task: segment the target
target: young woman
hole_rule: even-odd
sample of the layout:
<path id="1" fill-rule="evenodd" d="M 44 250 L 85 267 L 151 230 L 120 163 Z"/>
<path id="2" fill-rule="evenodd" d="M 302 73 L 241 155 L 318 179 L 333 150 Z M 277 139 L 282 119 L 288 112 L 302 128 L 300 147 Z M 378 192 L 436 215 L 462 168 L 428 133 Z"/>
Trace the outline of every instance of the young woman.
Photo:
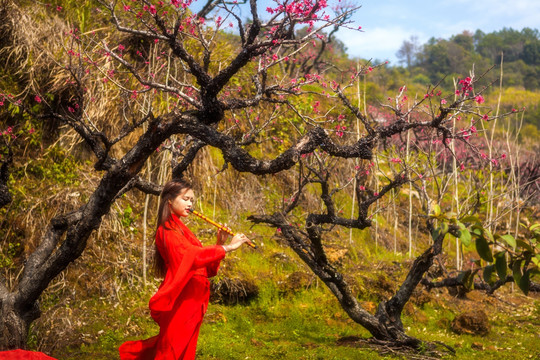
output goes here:
<path id="1" fill-rule="evenodd" d="M 182 180 L 172 180 L 165 185 L 161 194 L 155 243 L 156 247 L 155 268 L 158 276 L 165 277 L 155 295 L 150 300 L 149 305 L 152 317 L 160 327 L 159 335 L 145 340 L 124 342 L 119 349 L 121 360 L 187 360 L 195 358 L 196 346 L 200 327 L 208 305 L 210 290 L 210 284 L 208 278 L 216 275 L 221 261 L 227 252 L 233 251 L 249 240 L 244 234 L 236 234 L 228 245 L 224 245 L 228 235 L 219 229 L 215 246 L 203 246 L 191 231 L 184 225 L 181 219 L 189 216 L 194 200 L 194 194 L 190 184 Z"/>

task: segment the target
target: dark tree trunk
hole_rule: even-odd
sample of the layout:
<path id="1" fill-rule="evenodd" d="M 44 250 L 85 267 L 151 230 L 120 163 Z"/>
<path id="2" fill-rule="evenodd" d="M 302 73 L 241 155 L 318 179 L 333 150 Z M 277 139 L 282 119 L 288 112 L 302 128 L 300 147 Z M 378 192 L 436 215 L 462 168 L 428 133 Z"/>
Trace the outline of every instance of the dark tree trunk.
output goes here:
<path id="1" fill-rule="evenodd" d="M 56 276 L 66 269 L 68 265 L 80 257 L 86 247 L 87 241 L 91 234 L 100 224 L 104 215 L 109 212 L 110 207 L 118 196 L 126 191 L 126 187 L 137 186 L 133 182 L 147 158 L 151 155 L 155 148 L 169 136 L 173 130 L 172 122 L 162 118 L 151 123 L 147 132 L 141 137 L 137 143 L 123 158 L 111 164 L 110 169 L 106 172 L 97 188 L 90 197 L 89 201 L 74 212 L 62 215 L 52 219 L 46 232 L 37 248 L 26 259 L 24 269 L 19 281 L 11 292 L 5 285 L 5 279 L 1 279 L 0 290 L 0 311 L 2 316 L 0 320 L 0 348 L 5 349 L 25 348 L 30 324 L 41 315 L 38 300 L 42 293 Z"/>
<path id="2" fill-rule="evenodd" d="M 337 220 L 332 215 L 312 216 L 308 216 L 307 232 L 303 232 L 293 226 L 289 225 L 282 212 L 272 215 L 255 215 L 248 218 L 255 223 L 266 223 L 278 227 L 287 240 L 289 245 L 297 254 L 324 283 L 330 290 L 351 319 L 368 330 L 377 341 L 393 346 L 406 346 L 411 348 L 418 349 L 425 343 L 421 340 L 410 336 L 405 333 L 401 319 L 402 310 L 426 272 L 428 271 L 432 264 L 435 256 L 441 252 L 444 235 L 437 237 L 432 244 L 423 254 L 416 258 L 404 282 L 392 298 L 379 304 L 377 311 L 374 315 L 362 308 L 341 273 L 329 263 L 322 244 L 322 234 L 321 227 L 309 221 L 322 220 L 327 216 L 336 224 Z M 323 198 L 327 192 L 323 184 Z M 366 227 L 370 225 L 365 223 L 360 225 Z M 427 226 L 431 228 L 431 223 Z"/>
<path id="3" fill-rule="evenodd" d="M 21 348 L 25 349 L 27 340 L 29 328 L 31 323 L 41 315 L 37 301 L 31 307 L 21 307 L 17 300 L 18 294 L 8 294 L 4 293 L 0 300 L 0 308 L 1 312 L 0 325 L 0 350 L 4 350 Z"/>

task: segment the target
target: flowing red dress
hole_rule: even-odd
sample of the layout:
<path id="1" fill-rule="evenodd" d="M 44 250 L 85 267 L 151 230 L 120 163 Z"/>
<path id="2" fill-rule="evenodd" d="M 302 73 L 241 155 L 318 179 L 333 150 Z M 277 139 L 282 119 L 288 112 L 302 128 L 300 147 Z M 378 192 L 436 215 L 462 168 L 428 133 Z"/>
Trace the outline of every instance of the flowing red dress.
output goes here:
<path id="1" fill-rule="evenodd" d="M 167 270 L 165 277 L 157 292 L 150 300 L 149 305 L 152 317 L 160 327 L 159 335 L 144 340 L 124 342 L 119 349 L 121 360 L 189 360 L 195 358 L 197 341 L 201 324 L 208 305 L 210 290 L 210 284 L 208 278 L 216 275 L 221 261 L 225 256 L 225 251 L 223 247 L 218 245 L 204 247 L 191 231 L 173 214 L 167 222 L 158 228 L 156 235 L 156 245 L 165 262 Z"/>

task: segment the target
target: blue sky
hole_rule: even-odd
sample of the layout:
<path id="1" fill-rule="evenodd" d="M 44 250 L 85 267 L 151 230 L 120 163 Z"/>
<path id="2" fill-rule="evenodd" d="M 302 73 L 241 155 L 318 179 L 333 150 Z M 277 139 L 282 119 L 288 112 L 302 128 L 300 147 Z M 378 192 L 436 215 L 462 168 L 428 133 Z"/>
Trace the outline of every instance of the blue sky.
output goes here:
<path id="1" fill-rule="evenodd" d="M 404 40 L 408 40 L 412 36 L 417 36 L 420 44 L 425 43 L 431 37 L 446 39 L 467 30 L 474 32 L 479 29 L 486 33 L 500 30 L 505 27 L 520 30 L 525 27 L 540 29 L 540 0 L 463 0 L 441 1 L 397 0 L 364 0 L 355 2 L 362 6 L 354 18 L 355 22 L 365 31 L 360 34 L 352 31 L 342 30 L 337 35 L 346 45 L 351 56 L 370 59 L 389 60 L 393 65 L 397 65 L 396 53 Z"/>
<path id="2" fill-rule="evenodd" d="M 349 56 L 375 60 L 389 60 L 392 65 L 399 65 L 396 54 L 404 40 L 409 40 L 411 36 L 416 36 L 420 45 L 426 43 L 431 37 L 447 39 L 466 30 L 473 32 L 479 29 L 486 33 L 501 30 L 505 27 L 520 30 L 526 27 L 540 30 L 540 0 L 454 0 L 450 1 L 390 0 L 341 0 L 346 3 L 361 5 L 353 19 L 357 27 L 362 26 L 363 32 L 344 29 L 340 30 L 336 36 L 347 45 Z M 270 0 L 258 0 L 259 14 L 266 14 L 265 9 L 274 2 Z M 244 4 L 238 14 L 244 18 L 250 15 L 248 9 Z M 195 12 L 205 1 L 199 0 L 192 5 Z M 339 0 L 328 0 L 329 7 L 337 4 Z"/>

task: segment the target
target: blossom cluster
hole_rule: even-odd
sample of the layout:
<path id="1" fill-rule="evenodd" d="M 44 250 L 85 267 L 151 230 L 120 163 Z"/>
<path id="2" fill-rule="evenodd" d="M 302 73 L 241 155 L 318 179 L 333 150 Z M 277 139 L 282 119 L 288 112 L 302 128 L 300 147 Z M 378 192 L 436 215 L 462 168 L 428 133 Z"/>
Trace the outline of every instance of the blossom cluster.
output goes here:
<path id="1" fill-rule="evenodd" d="M 465 96 L 469 96 L 469 93 L 473 91 L 472 83 L 472 79 L 470 77 L 466 77 L 466 78 L 459 81 L 459 83 L 461 86 L 461 91 L 460 89 L 456 90 L 456 94 L 458 95 L 461 94 Z"/>
<path id="2" fill-rule="evenodd" d="M 279 13 L 284 12 L 290 16 L 294 18 L 306 18 L 310 17 L 316 20 L 317 16 L 316 11 L 320 9 L 324 9 L 328 6 L 326 0 L 301 0 L 283 4 L 279 4 L 276 8 L 267 7 L 266 11 L 271 14 Z"/>

